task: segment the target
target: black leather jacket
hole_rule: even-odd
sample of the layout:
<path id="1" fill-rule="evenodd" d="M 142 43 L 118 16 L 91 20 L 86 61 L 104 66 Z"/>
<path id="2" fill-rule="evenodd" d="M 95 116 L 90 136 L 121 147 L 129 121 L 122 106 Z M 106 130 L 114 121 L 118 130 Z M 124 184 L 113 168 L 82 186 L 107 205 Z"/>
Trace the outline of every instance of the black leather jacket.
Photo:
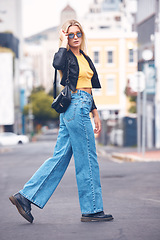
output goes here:
<path id="1" fill-rule="evenodd" d="M 53 61 L 53 66 L 54 68 L 62 71 L 63 75 L 60 84 L 64 86 L 66 85 L 65 79 L 66 81 L 67 75 L 68 63 L 68 59 L 70 59 L 69 70 L 69 86 L 72 91 L 76 91 L 76 87 L 78 79 L 79 73 L 79 67 L 78 62 L 76 57 L 71 50 L 66 51 L 68 50 L 65 48 L 59 48 L 58 52 L 56 53 L 55 54 Z M 81 49 L 80 51 L 86 59 L 88 62 L 94 74 L 91 80 L 92 86 L 94 88 L 101 88 L 100 81 L 99 83 L 98 75 L 93 63 L 90 58 L 86 55 L 84 53 Z M 91 111 L 96 108 L 94 101 L 93 102 Z"/>

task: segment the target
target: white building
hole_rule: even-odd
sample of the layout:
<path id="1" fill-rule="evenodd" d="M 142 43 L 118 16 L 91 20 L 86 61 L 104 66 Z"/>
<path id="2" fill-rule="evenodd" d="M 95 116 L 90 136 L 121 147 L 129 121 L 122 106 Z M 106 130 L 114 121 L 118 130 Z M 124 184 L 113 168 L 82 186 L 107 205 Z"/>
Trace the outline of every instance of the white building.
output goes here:
<path id="1" fill-rule="evenodd" d="M 8 130 L 17 132 L 21 132 L 21 114 L 20 110 L 19 75 L 19 67 L 20 61 L 22 54 L 21 46 L 22 40 L 22 31 L 21 24 L 22 20 L 21 13 L 21 0 L 1 0 L 0 3 L 0 22 L 1 44 L 0 44 L 2 47 L 0 53 L 3 59 L 4 53 L 7 54 L 8 49 L 12 49 L 11 52 L 15 52 L 14 64 L 12 67 L 9 63 L 2 61 L 1 62 L 1 69 L 7 68 L 7 64 L 8 64 L 8 68 L 13 68 L 11 69 L 12 73 L 12 77 L 11 81 L 15 84 L 10 84 L 10 88 L 12 86 L 11 90 L 14 96 L 13 97 L 14 99 L 14 104 L 10 105 L 11 106 L 10 113 L 13 113 L 14 115 L 13 121 L 9 123 L 8 122 L 7 120 L 3 121 L 3 124 L 0 123 L 1 127 L 0 126 L 0 131 Z M 2 91 L 4 95 L 1 94 L 0 99 L 0 104 L 2 103 L 2 99 L 6 96 L 7 96 L 6 107 L 3 103 L 3 106 L 0 105 L 1 108 L 8 109 L 8 101 L 13 101 L 13 99 L 9 98 L 8 86 L 3 88 L 3 92 L 1 88 L 1 92 Z M 2 72 L 1 77 L 1 84 L 5 81 L 6 81 L 4 74 Z M 7 119 L 9 117 L 7 115 L 3 114 L 0 119 L 5 118 Z M 3 112 L 7 114 L 7 111 Z M 5 40 L 6 37 L 6 42 Z M 16 40 L 16 45 L 15 43 Z M 19 45 L 18 43 L 19 40 Z M 13 59 L 13 54 L 12 57 Z"/>
<path id="2" fill-rule="evenodd" d="M 9 32 L 13 32 L 15 36 L 19 38 L 20 40 L 22 37 L 22 27 L 20 23 L 22 22 L 21 9 L 22 1 L 20 0 L 1 0 L 0 5 L 0 32 L 9 31 Z"/>
<path id="3" fill-rule="evenodd" d="M 59 26 L 47 29 L 41 32 L 29 37 L 25 39 L 24 50 L 24 54 L 31 58 L 32 63 L 33 83 L 33 87 L 42 86 L 46 89 L 47 92 L 52 88 L 53 84 L 53 80 L 54 70 L 52 66 L 53 57 L 55 52 L 57 51 L 59 46 L 58 47 L 59 32 L 60 28 L 66 20 L 71 19 L 76 19 L 76 12 L 68 5 L 62 10 L 60 20 L 61 18 L 60 26 Z"/>
<path id="4" fill-rule="evenodd" d="M 108 31 L 118 31 L 131 32 L 132 30 L 132 25 L 134 21 L 134 18 L 136 10 L 136 0 L 129 0 L 131 1 L 123 0 L 124 1 L 117 0 L 111 0 L 113 1 L 107 0 L 93 0 L 93 3 L 91 4 L 88 12 L 84 18 L 83 22 L 85 27 L 86 31 L 91 30 L 95 30 L 95 31 L 99 30 Z"/>
<path id="5" fill-rule="evenodd" d="M 121 10 L 124 14 L 126 19 L 129 24 L 130 27 L 132 31 L 135 31 L 136 29 L 136 22 L 137 6 L 137 0 L 122 0 L 121 6 Z"/>
<path id="6" fill-rule="evenodd" d="M 32 68 L 31 72 L 32 70 L 33 84 L 32 82 L 33 87 L 43 86 L 46 90 L 47 92 L 51 89 L 52 85 L 53 77 L 53 69 L 52 65 L 53 55 L 56 51 L 58 48 L 58 44 L 57 40 L 58 38 L 58 34 L 57 27 L 53 27 L 55 28 L 48 29 L 42 32 L 30 37 L 25 40 L 24 49 L 24 55 L 28 58 L 30 58 Z"/>

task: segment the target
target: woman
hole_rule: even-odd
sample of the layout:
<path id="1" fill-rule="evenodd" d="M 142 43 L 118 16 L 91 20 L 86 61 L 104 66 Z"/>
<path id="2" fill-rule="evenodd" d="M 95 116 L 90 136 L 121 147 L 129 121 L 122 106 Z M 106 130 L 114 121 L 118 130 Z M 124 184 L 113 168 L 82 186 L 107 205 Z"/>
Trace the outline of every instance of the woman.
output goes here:
<path id="1" fill-rule="evenodd" d="M 85 47 L 85 36 L 81 25 L 75 20 L 65 22 L 60 33 L 60 47 L 58 51 L 54 56 L 53 65 L 56 69 L 60 70 L 62 77 L 61 84 L 65 86 L 65 82 L 68 66 L 69 68 L 69 84 L 71 91 L 71 103 L 66 112 L 60 114 L 60 127 L 56 145 L 54 151 L 53 157 L 48 159 L 44 163 L 26 184 L 23 189 L 16 194 L 10 197 L 11 202 L 15 205 L 22 216 L 31 223 L 33 222 L 33 217 L 31 213 L 31 203 L 41 208 L 43 208 L 55 190 L 66 170 L 70 161 L 72 154 L 74 155 L 77 183 L 78 187 L 79 199 L 82 214 L 81 221 L 85 222 L 92 221 L 108 221 L 113 219 L 112 215 L 108 214 L 104 214 L 98 163 L 97 160 L 94 133 L 99 133 L 101 129 L 101 125 L 99 117 L 92 95 L 92 87 L 96 88 L 100 88 L 100 85 L 96 70 L 90 58 L 84 53 Z M 93 130 L 89 115 L 90 111 L 92 112 L 95 124 L 95 129 Z"/>

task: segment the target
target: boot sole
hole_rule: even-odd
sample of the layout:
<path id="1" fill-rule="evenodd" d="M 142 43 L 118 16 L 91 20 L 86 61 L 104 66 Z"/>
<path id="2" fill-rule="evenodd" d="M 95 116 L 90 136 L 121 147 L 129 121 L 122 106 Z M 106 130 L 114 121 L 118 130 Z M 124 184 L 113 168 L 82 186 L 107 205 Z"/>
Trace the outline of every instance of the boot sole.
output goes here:
<path id="1" fill-rule="evenodd" d="M 101 222 L 110 221 L 114 219 L 113 217 L 109 218 L 96 218 L 86 217 L 82 217 L 81 220 L 81 222 Z"/>
<path id="2" fill-rule="evenodd" d="M 31 223 L 33 222 L 33 219 L 30 218 L 23 209 L 22 207 L 14 196 L 10 196 L 12 197 L 9 197 L 9 199 L 13 205 L 15 205 L 18 211 L 25 219 Z"/>

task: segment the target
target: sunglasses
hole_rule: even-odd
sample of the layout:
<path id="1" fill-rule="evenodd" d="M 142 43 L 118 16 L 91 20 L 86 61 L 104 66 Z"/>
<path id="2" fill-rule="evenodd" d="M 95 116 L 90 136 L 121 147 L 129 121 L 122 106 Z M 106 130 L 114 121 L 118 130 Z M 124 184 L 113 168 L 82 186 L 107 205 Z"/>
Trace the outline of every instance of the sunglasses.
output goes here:
<path id="1" fill-rule="evenodd" d="M 75 35 L 79 38 L 83 37 L 82 36 L 82 33 L 80 32 L 76 32 L 78 33 L 72 33 L 68 34 L 69 39 L 73 39 L 75 36 Z"/>

